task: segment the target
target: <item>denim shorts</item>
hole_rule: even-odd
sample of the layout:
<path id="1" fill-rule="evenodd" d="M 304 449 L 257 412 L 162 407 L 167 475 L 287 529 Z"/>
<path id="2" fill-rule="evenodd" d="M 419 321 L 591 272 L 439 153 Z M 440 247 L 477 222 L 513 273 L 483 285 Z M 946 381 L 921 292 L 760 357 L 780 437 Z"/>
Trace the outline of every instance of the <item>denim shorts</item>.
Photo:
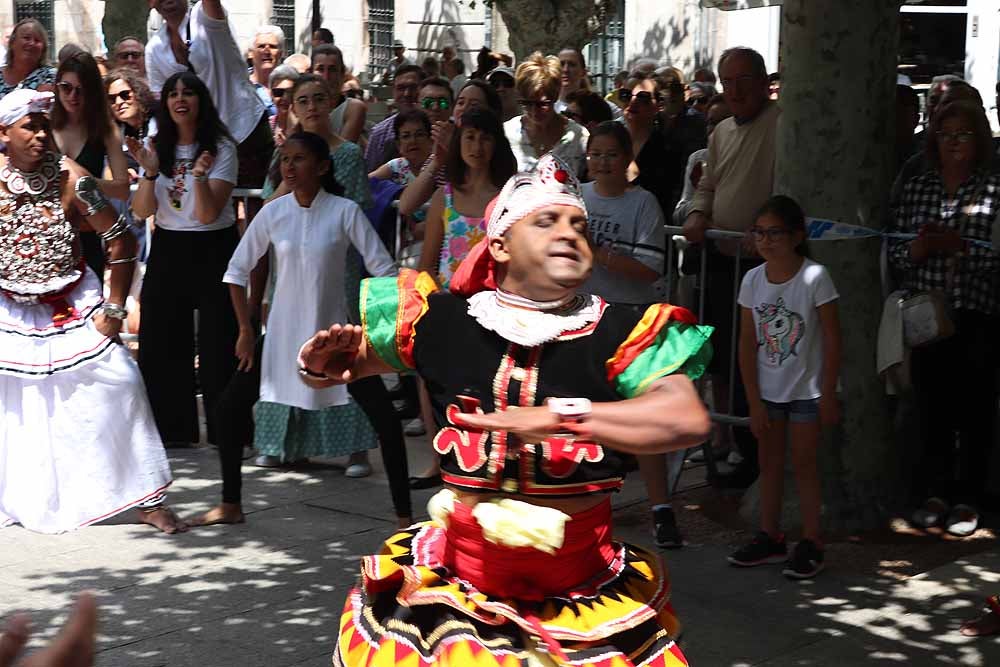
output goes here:
<path id="1" fill-rule="evenodd" d="M 769 418 L 773 420 L 784 420 L 793 423 L 810 423 L 818 421 L 819 413 L 819 399 L 811 399 L 807 400 L 794 400 L 790 402 L 779 403 L 763 400 L 767 408 Z"/>

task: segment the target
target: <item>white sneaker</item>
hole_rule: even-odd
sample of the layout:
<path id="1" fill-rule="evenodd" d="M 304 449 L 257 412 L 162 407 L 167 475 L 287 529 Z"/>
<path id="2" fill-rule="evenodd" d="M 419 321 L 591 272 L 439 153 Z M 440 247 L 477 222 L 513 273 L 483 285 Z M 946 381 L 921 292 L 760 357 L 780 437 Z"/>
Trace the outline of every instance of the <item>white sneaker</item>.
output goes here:
<path id="1" fill-rule="evenodd" d="M 953 507 L 946 520 L 945 525 L 947 532 L 952 535 L 958 537 L 967 537 L 972 535 L 978 529 L 979 521 L 979 516 L 977 511 L 973 507 L 963 504 L 958 504 Z"/>
<path id="2" fill-rule="evenodd" d="M 404 435 L 412 437 L 426 435 L 426 429 L 422 419 L 418 417 L 407 423 L 404 428 Z"/>
<path id="3" fill-rule="evenodd" d="M 734 450 L 728 454 L 726 461 L 729 465 L 736 466 L 743 462 L 744 458 L 738 451 Z"/>
<path id="4" fill-rule="evenodd" d="M 260 467 L 266 467 L 271 468 L 276 467 L 280 467 L 282 463 L 280 457 L 265 455 L 258 455 L 254 461 L 254 465 Z"/>
<path id="5" fill-rule="evenodd" d="M 345 471 L 345 476 L 351 478 L 360 478 L 369 476 L 372 472 L 372 468 L 370 464 L 365 462 L 366 463 L 357 463 L 349 465 Z"/>

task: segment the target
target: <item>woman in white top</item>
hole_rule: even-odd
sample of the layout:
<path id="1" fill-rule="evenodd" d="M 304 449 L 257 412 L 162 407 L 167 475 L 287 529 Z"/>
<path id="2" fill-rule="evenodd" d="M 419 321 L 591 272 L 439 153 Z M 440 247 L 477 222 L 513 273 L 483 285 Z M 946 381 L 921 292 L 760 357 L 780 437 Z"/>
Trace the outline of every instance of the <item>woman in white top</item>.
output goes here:
<path id="1" fill-rule="evenodd" d="M 164 442 L 185 445 L 199 441 L 194 360 L 198 357 L 198 382 L 203 396 L 209 442 L 215 442 L 215 404 L 237 366 L 232 350 L 237 338 L 237 324 L 222 277 L 238 239 L 230 196 L 237 179 L 236 146 L 222 123 L 206 86 L 195 74 L 185 71 L 167 78 L 157 121 L 158 134 L 144 146 L 135 138 L 126 139 L 129 150 L 144 171 L 133 199 L 133 210 L 140 219 L 155 214 L 155 228 L 141 295 L 142 313 L 139 360 L 156 422 Z M 196 345 L 194 315 L 198 315 Z"/>
<path id="2" fill-rule="evenodd" d="M 561 66 L 558 58 L 537 52 L 519 65 L 515 73 L 515 88 L 524 114 L 504 122 L 504 130 L 518 163 L 518 171 L 532 171 L 542 155 L 552 153 L 568 164 L 579 177 L 585 174 L 585 157 L 588 134 L 585 128 L 556 112 L 554 105 L 558 99 L 561 87 Z"/>
<path id="3" fill-rule="evenodd" d="M 251 371 L 255 363 L 256 330 L 252 324 L 246 293 L 252 269 L 271 247 L 276 255 L 276 283 L 261 360 L 259 398 L 255 411 L 254 447 L 262 454 L 292 461 L 313 456 L 333 457 L 376 446 L 375 433 L 361 409 L 348 396 L 349 386 L 343 385 L 315 391 L 303 383 L 296 370 L 297 351 L 311 333 L 333 321 L 347 321 L 344 266 L 349 247 L 356 247 L 370 273 L 377 276 L 394 275 L 396 266 L 358 205 L 342 196 L 344 188 L 337 182 L 326 139 L 305 131 L 288 137 L 281 151 L 281 177 L 292 193 L 266 203 L 248 228 L 235 251 L 222 280 L 228 284 L 240 331 L 235 347 L 240 371 Z M 236 489 L 226 475 L 238 475 L 242 443 L 235 442 L 220 453 L 224 475 L 223 504 L 204 518 L 223 524 L 242 520 L 239 495 L 227 495 L 228 489 Z M 396 503 L 397 515 L 409 520 L 408 492 L 404 467 L 395 480 L 406 506 Z M 405 457 L 402 447 L 390 453 Z M 226 465 L 227 457 L 236 461 L 234 466 Z"/>

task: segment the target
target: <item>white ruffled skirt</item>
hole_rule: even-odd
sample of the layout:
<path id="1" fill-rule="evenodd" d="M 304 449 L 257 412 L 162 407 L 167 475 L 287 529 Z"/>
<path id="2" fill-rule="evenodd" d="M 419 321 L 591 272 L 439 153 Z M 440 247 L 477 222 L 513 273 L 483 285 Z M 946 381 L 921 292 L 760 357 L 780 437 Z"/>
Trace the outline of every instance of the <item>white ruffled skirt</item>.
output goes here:
<path id="1" fill-rule="evenodd" d="M 52 323 L 53 306 L 20 304 L 0 293 L 0 413 L 4 419 L 0 432 L 0 526 L 15 523 L 42 533 L 60 533 L 103 520 L 161 494 L 171 483 L 169 465 L 152 416 L 140 371 L 125 349 L 96 330 L 92 320 L 102 301 L 99 281 L 89 270 L 66 299 L 79 317 L 60 326 Z"/>

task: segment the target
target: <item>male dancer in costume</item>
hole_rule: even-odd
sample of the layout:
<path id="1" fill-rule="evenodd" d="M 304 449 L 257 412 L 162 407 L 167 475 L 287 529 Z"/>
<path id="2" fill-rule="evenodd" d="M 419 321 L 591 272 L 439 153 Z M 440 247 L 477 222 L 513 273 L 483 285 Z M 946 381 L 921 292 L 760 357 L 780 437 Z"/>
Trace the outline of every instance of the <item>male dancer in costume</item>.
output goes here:
<path id="1" fill-rule="evenodd" d="M 0 99 L 0 137 L 6 148 L 0 159 L 0 415 L 0 526 L 15 522 L 39 532 L 58 533 L 93 523 L 138 506 L 140 520 L 169 533 L 185 529 L 164 503 L 164 491 L 171 482 L 169 467 L 151 415 L 140 373 L 125 349 L 116 341 L 125 312 L 124 305 L 135 261 L 135 241 L 124 218 L 116 218 L 93 177 L 71 160 L 62 158 L 51 147 L 48 114 L 53 94 L 20 88 Z M 83 263 L 77 227 L 83 217 L 102 235 L 109 254 L 111 300 L 104 302 L 99 279 Z"/>
<path id="2" fill-rule="evenodd" d="M 370 279 L 362 288 L 363 327 L 335 324 L 306 342 L 299 354 L 300 376 L 317 388 L 375 373 L 415 368 L 450 422 L 434 439 L 447 489 L 431 500 L 431 520 L 392 535 L 379 555 L 364 558 L 360 585 L 350 593 L 341 621 L 333 664 L 354 667 L 373 665 L 686 665 L 674 640 L 679 626 L 669 602 L 669 585 L 657 555 L 611 540 L 611 493 L 623 485 L 620 453 L 649 454 L 690 446 L 708 437 L 709 419 L 692 383 L 710 359 L 709 328 L 698 326 L 689 312 L 663 303 L 644 307 L 609 305 L 600 298 L 576 293 L 592 269 L 586 211 L 575 176 L 557 159 L 547 155 L 534 172 L 514 175 L 488 209 L 487 239 L 471 252 L 451 282 L 452 293 L 441 293 L 428 275 L 405 271 L 396 279 Z"/>

